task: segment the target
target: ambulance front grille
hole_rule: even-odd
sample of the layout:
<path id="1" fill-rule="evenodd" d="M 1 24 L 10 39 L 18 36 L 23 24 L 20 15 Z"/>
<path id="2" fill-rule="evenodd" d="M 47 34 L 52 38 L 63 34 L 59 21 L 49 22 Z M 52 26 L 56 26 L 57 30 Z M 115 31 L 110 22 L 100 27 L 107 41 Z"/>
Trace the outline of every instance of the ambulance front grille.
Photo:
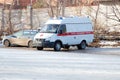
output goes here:
<path id="1" fill-rule="evenodd" d="M 43 42 L 45 40 L 43 39 L 36 39 L 37 42 Z"/>

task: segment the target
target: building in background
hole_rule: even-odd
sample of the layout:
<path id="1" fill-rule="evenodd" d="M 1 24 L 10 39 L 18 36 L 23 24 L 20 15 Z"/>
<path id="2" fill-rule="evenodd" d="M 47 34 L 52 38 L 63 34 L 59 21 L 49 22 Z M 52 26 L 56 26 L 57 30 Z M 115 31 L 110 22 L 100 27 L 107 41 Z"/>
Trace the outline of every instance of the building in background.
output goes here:
<path id="1" fill-rule="evenodd" d="M 33 5 L 37 0 L 0 0 L 0 4 L 1 6 L 4 5 L 8 8 L 12 5 L 14 9 L 24 8 L 28 8 L 26 7 L 31 4 L 31 1 Z"/>
<path id="2" fill-rule="evenodd" d="M 45 1 L 42 0 L 0 0 L 0 5 L 3 5 L 4 4 L 9 8 L 10 5 L 13 5 L 13 8 L 17 9 L 22 8 L 27 8 L 27 6 L 31 4 L 31 1 L 32 1 L 33 4 L 36 3 L 40 2 L 39 3 L 41 2 L 42 4 L 44 1 L 51 3 L 52 3 L 53 6 L 57 4 L 57 1 L 65 1 L 65 0 L 43 0 Z M 98 2 L 102 3 L 107 2 L 116 1 L 120 1 L 118 0 L 67 0 L 66 1 L 65 5 L 68 7 L 69 6 L 77 6 L 83 4 L 87 6 L 91 5 L 92 6 L 93 5 L 94 7 L 97 3 Z M 44 5 L 46 5 L 45 3 Z M 44 6 L 43 5 L 43 7 L 44 7 Z"/>

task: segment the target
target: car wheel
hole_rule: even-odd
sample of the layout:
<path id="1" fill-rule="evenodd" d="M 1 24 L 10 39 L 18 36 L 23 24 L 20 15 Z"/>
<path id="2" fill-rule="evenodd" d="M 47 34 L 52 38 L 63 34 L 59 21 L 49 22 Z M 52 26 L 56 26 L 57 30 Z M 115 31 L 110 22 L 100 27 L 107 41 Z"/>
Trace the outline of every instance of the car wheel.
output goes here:
<path id="1" fill-rule="evenodd" d="M 43 47 L 37 47 L 37 50 L 43 50 Z"/>
<path id="2" fill-rule="evenodd" d="M 31 48 L 33 47 L 33 41 L 29 41 L 28 43 L 28 47 Z"/>
<path id="3" fill-rule="evenodd" d="M 87 42 L 83 41 L 77 46 L 79 50 L 80 49 L 85 49 L 86 47 L 86 43 Z"/>
<path id="4" fill-rule="evenodd" d="M 10 47 L 11 44 L 9 40 L 5 40 L 4 43 L 5 47 Z"/>
<path id="5" fill-rule="evenodd" d="M 56 42 L 54 46 L 54 50 L 56 51 L 60 51 L 61 49 L 61 43 L 60 42 Z"/>

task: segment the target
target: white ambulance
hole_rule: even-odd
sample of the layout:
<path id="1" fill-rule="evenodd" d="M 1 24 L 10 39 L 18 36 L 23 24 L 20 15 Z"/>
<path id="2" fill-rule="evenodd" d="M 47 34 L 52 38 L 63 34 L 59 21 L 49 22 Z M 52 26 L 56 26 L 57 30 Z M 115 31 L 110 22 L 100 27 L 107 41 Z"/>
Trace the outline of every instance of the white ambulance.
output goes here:
<path id="1" fill-rule="evenodd" d="M 60 17 L 62 18 L 52 19 L 48 20 L 45 25 L 40 31 L 40 32 L 35 35 L 33 45 L 36 46 L 37 50 L 42 50 L 44 48 L 54 48 L 55 51 L 60 51 L 62 47 L 63 48 L 69 49 L 70 46 L 77 46 L 79 50 L 80 49 L 84 49 L 86 48 L 88 44 L 92 42 L 94 38 L 93 32 L 93 28 L 91 20 L 87 17 L 68 17 L 64 18 Z"/>

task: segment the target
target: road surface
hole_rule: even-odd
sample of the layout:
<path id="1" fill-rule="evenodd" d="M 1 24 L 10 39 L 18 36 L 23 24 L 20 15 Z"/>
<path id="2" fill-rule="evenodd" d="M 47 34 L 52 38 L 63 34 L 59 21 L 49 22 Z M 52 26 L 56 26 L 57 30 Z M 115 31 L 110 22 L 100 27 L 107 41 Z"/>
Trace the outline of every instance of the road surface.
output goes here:
<path id="1" fill-rule="evenodd" d="M 53 50 L 49 50 L 37 51 L 36 49 L 20 48 L 16 48 L 12 47 L 14 48 L 0 48 L 0 80 L 120 80 L 120 55 L 113 55 L 115 52 L 115 54 L 120 53 L 120 50 L 118 49 L 110 49 L 92 48 L 88 48 L 85 50 L 63 50 L 59 52 L 54 52 Z"/>

